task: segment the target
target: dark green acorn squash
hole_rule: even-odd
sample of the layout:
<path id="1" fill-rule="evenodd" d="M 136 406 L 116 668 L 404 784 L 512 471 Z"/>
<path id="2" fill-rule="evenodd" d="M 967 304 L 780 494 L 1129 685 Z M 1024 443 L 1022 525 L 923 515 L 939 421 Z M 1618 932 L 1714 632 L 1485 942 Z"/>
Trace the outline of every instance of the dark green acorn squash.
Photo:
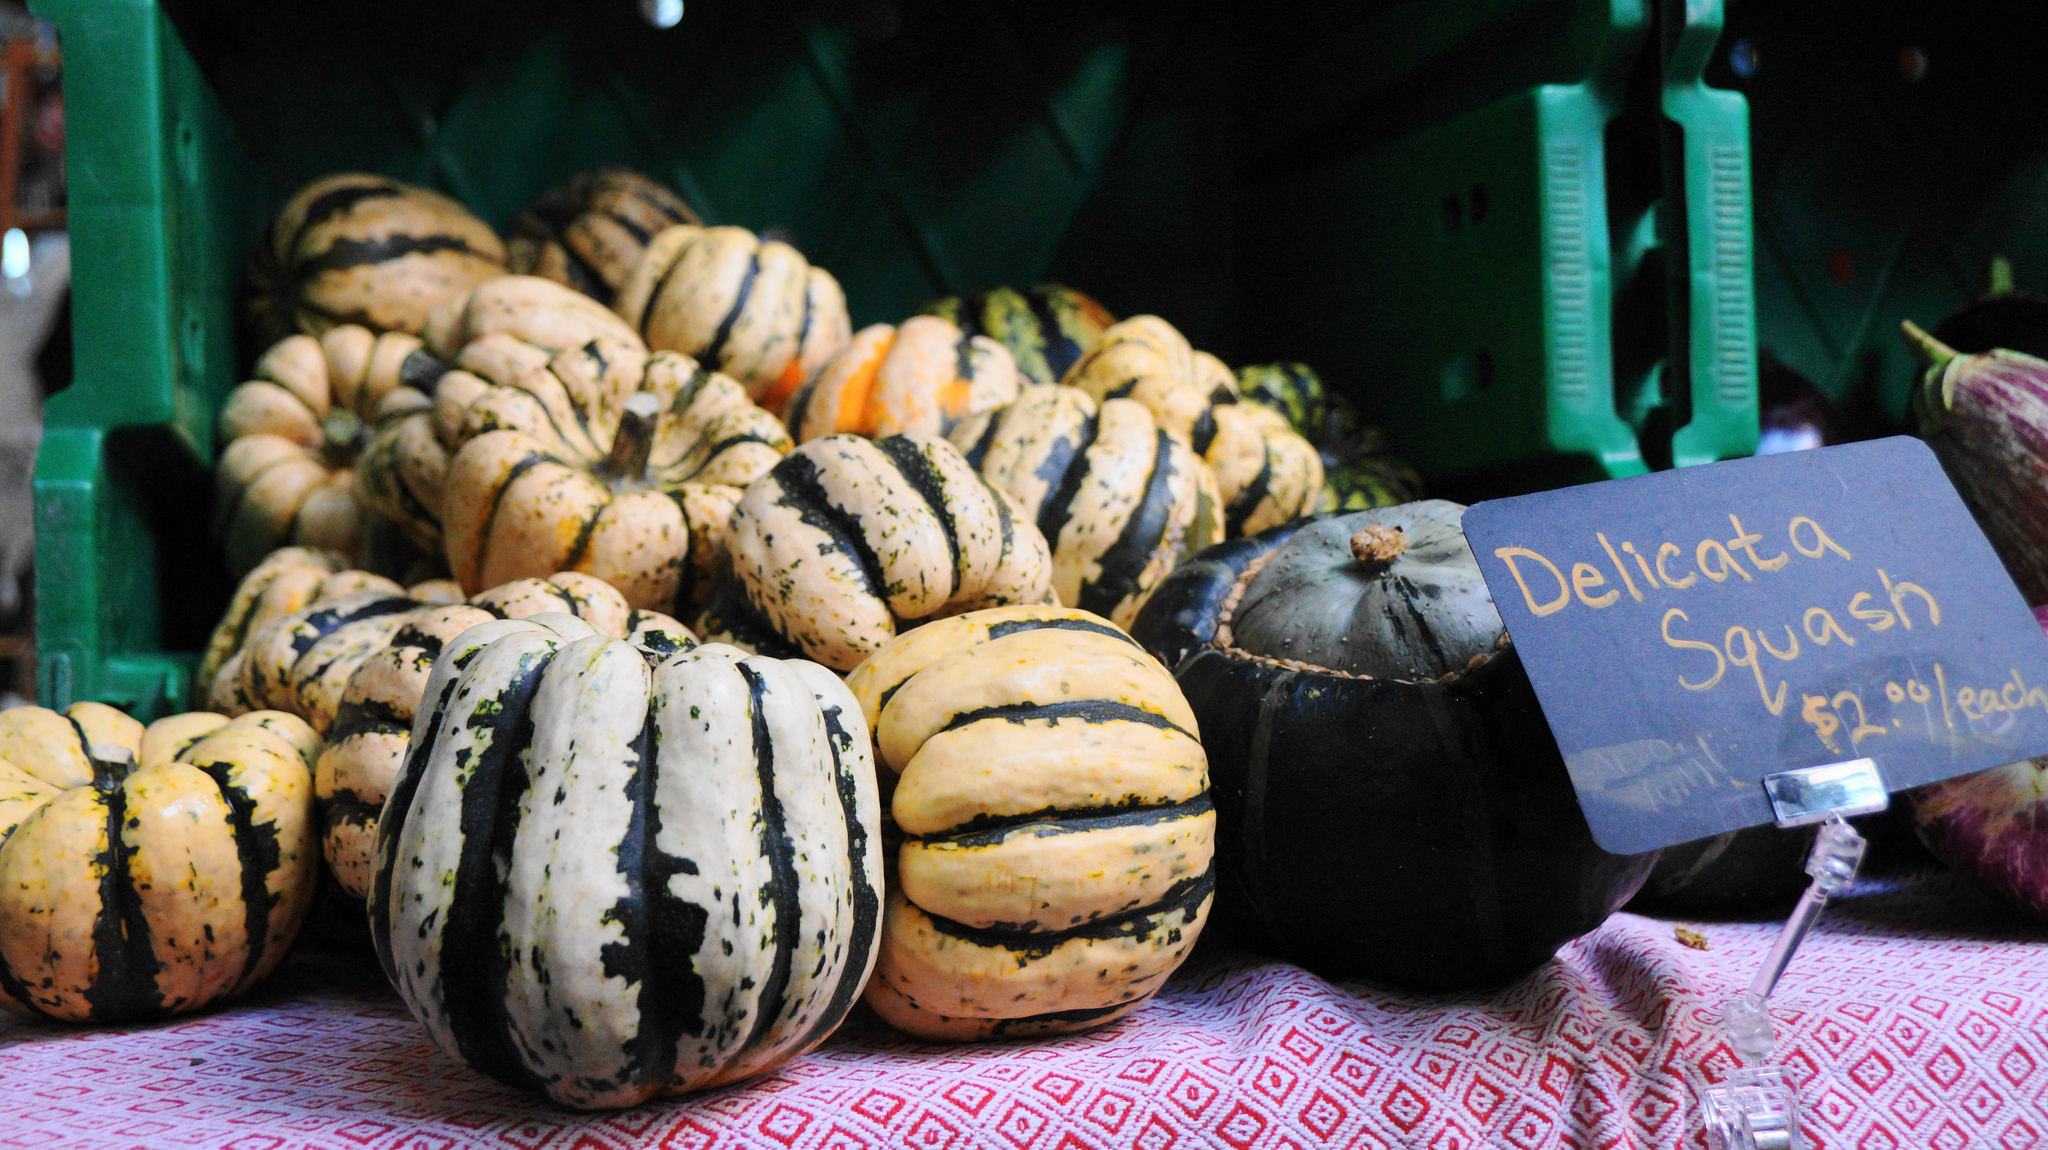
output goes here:
<path id="1" fill-rule="evenodd" d="M 1447 990 L 1495 983 L 1539 966 L 1563 944 L 1597 926 L 1639 888 L 1656 857 L 1609 855 L 1592 842 L 1555 743 L 1462 534 L 1462 505 L 1429 501 L 1290 523 L 1204 551 L 1167 578 L 1137 618 L 1133 635 L 1172 670 L 1197 715 L 1210 761 L 1218 821 L 1219 923 L 1248 941 L 1328 977 L 1360 976 L 1409 988 Z"/>

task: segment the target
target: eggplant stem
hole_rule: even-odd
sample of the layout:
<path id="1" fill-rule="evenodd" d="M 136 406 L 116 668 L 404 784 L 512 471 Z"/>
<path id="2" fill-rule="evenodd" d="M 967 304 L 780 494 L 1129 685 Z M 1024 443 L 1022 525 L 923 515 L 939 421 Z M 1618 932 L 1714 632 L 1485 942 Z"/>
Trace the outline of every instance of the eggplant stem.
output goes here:
<path id="1" fill-rule="evenodd" d="M 1950 379 L 1952 366 L 1961 354 L 1909 320 L 1903 320 L 1901 332 L 1928 365 L 1915 395 L 1922 435 L 1930 435 L 1938 432 L 1947 413 L 1952 409 L 1953 389 Z"/>
<path id="2" fill-rule="evenodd" d="M 2015 289 L 2015 278 L 2011 259 L 2001 254 L 1992 256 L 1990 263 L 1987 296 L 1995 296 L 2011 295 Z"/>
<path id="3" fill-rule="evenodd" d="M 1942 367 L 1949 361 L 1957 357 L 1959 353 L 1910 320 L 1903 320 L 1901 330 L 1909 344 L 1920 353 L 1930 369 Z"/>

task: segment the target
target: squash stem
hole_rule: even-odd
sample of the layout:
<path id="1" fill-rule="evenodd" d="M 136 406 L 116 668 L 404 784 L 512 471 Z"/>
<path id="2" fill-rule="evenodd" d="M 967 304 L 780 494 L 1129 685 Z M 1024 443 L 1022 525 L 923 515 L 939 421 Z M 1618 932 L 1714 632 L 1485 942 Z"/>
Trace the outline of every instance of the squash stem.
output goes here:
<path id="1" fill-rule="evenodd" d="M 93 770 L 93 787 L 104 793 L 116 789 L 137 767 L 135 755 L 129 748 L 116 743 L 93 743 L 87 749 L 87 755 Z"/>
<path id="2" fill-rule="evenodd" d="M 652 393 L 636 392 L 625 401 L 621 419 L 606 465 L 608 473 L 615 478 L 634 478 L 643 474 L 650 456 L 661 401 Z"/>
<path id="3" fill-rule="evenodd" d="M 325 461 L 331 470 L 351 465 L 360 454 L 368 429 L 362 418 L 353 410 L 338 407 L 331 411 L 322 424 L 323 441 L 321 451 Z"/>
<path id="4" fill-rule="evenodd" d="M 1404 532 L 1398 527 L 1391 528 L 1375 524 L 1367 526 L 1351 537 L 1350 546 L 1355 559 L 1363 564 L 1384 566 L 1392 563 L 1405 551 L 1406 543 Z"/>

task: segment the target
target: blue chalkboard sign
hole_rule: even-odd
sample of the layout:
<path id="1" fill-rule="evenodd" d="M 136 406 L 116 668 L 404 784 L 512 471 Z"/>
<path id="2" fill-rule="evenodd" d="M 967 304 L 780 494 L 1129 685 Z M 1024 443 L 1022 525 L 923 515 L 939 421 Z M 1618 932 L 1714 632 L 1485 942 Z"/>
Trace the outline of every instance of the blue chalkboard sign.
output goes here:
<path id="1" fill-rule="evenodd" d="M 2048 641 L 1931 452 L 1917 440 L 1903 437 L 1696 467 L 1476 504 L 1463 524 L 1496 603 L 1537 690 L 1596 841 L 1612 852 L 1633 853 L 1773 820 L 1762 779 L 1781 771 L 1868 757 L 1894 791 L 2048 752 Z"/>

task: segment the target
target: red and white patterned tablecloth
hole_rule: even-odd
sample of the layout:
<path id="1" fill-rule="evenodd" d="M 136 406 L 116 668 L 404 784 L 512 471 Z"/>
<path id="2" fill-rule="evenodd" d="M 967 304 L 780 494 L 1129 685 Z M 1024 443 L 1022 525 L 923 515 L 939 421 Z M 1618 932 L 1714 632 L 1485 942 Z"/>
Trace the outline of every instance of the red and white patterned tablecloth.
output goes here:
<path id="1" fill-rule="evenodd" d="M 1775 932 L 1774 924 L 1695 924 L 1710 949 L 1681 946 L 1672 923 L 1622 914 L 1526 979 L 1488 994 L 1431 999 L 1336 983 L 1209 941 L 1152 1005 L 1117 1026 L 1060 1041 L 968 1047 L 924 1045 L 860 1024 L 778 1073 L 738 1087 L 606 1115 L 556 1109 L 485 1081 L 438 1053 L 361 956 L 302 951 L 249 1002 L 209 1016 L 146 1027 L 90 1031 L 0 1022 L 0 1146 L 429 1148 L 744 1147 L 772 1150 L 873 1146 L 1020 1150 L 1110 1147 L 1649 1147 L 1702 1145 L 1691 1083 L 1734 1064 L 1714 1024 L 1719 1002 L 1748 981 Z M 1932 875 L 1901 884 L 1867 884 L 1833 903 L 1774 999 L 1782 1057 L 1802 1086 L 1805 1126 L 1819 1147 L 2048 1147 L 2048 930 L 2024 922 L 1952 876 Z"/>

